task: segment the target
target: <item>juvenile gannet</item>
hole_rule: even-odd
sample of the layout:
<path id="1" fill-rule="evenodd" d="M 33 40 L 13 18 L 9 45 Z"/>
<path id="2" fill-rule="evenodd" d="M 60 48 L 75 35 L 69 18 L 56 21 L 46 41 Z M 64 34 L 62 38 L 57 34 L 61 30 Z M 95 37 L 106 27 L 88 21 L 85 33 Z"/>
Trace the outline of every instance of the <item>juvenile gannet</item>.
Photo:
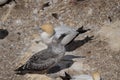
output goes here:
<path id="1" fill-rule="evenodd" d="M 54 37 L 51 43 L 46 45 L 48 45 L 48 48 L 41 51 L 35 54 L 23 65 L 14 71 L 18 72 L 16 73 L 19 74 L 32 73 L 38 71 L 36 72 L 40 72 L 40 73 L 49 69 L 54 66 L 61 60 L 65 53 L 65 49 L 64 44 L 61 43 L 61 41 L 65 36 L 66 35 L 62 35 L 59 39 L 57 39 Z"/>

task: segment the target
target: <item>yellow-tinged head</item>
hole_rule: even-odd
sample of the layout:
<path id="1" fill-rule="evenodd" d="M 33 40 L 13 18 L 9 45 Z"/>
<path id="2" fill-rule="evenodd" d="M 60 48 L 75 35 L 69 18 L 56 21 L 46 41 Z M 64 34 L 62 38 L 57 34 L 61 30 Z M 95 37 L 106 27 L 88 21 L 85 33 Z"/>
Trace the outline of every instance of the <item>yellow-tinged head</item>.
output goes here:
<path id="1" fill-rule="evenodd" d="M 101 79 L 100 74 L 99 72 L 93 72 L 92 76 L 93 74 L 93 80 L 100 80 Z"/>
<path id="2" fill-rule="evenodd" d="M 42 25 L 41 28 L 43 31 L 47 33 L 51 36 L 55 33 L 54 28 L 52 25 L 52 24 L 47 23 L 47 24 Z"/>

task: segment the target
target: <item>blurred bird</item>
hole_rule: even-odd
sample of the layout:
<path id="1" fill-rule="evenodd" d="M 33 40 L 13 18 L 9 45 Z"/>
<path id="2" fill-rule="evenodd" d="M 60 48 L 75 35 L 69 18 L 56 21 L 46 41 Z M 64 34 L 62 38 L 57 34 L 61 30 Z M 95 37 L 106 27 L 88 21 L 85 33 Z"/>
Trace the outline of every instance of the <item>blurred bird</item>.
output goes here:
<path id="1" fill-rule="evenodd" d="M 86 1 L 84 0 L 70 0 L 70 2 L 68 3 L 76 4 L 81 1 Z"/>
<path id="2" fill-rule="evenodd" d="M 40 27 L 42 31 L 41 34 L 41 38 L 44 43 L 50 43 L 51 42 L 53 37 L 56 36 L 54 37 L 58 38 L 62 35 L 60 34 L 66 34 L 66 35 L 61 42 L 62 44 L 67 45 L 68 44 L 78 36 L 79 34 L 87 32 L 89 29 L 85 30 L 84 31 L 83 26 L 79 28 L 76 30 L 67 26 L 63 25 L 59 26 L 54 28 L 51 24 L 45 24 Z"/>
<path id="3" fill-rule="evenodd" d="M 16 0 L 0 0 L 0 6 L 4 6 L 5 4 L 9 4 L 11 2 Z"/>
<path id="4" fill-rule="evenodd" d="M 81 75 L 71 76 L 67 73 L 65 71 L 65 76 L 61 76 L 59 77 L 63 80 L 101 80 L 100 75 L 98 72 L 93 73 L 91 77 L 91 75 Z"/>
<path id="5" fill-rule="evenodd" d="M 61 40 L 66 36 L 64 35 L 63 35 L 58 39 L 57 39 L 54 37 L 51 43 L 46 45 L 48 45 L 48 48 L 39 52 L 35 54 L 23 65 L 14 71 L 16 71 L 16 74 L 20 74 L 22 75 L 28 73 L 35 73 L 33 72 L 37 73 L 35 72 L 40 73 L 38 72 L 43 73 L 44 73 L 49 69 L 54 66 L 61 60 L 65 53 L 65 51 L 64 44 L 61 44 Z"/>
<path id="6" fill-rule="evenodd" d="M 7 4 L 9 4 L 8 9 L 6 14 L 3 16 L 2 21 L 3 23 L 6 19 L 7 21 L 7 19 L 10 14 L 12 10 L 15 5 L 16 1 L 14 0 L 0 0 L 0 7 L 2 7 L 6 5 Z M 10 4 L 8 3 L 12 3 Z"/>

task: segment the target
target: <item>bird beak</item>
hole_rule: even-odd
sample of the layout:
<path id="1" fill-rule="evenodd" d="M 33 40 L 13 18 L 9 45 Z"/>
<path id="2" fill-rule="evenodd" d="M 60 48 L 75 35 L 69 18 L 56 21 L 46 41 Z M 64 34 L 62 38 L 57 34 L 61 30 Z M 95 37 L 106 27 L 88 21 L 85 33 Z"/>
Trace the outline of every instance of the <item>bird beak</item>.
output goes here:
<path id="1" fill-rule="evenodd" d="M 38 29 L 40 34 L 41 33 L 44 31 L 40 28 Z"/>

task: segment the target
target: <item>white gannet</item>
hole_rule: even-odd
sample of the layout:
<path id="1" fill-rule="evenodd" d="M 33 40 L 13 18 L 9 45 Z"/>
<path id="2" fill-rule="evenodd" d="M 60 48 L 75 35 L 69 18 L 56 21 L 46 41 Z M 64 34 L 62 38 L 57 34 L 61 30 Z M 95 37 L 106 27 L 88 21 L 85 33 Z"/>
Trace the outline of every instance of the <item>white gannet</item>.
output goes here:
<path id="1" fill-rule="evenodd" d="M 77 30 L 73 28 L 71 28 L 65 25 L 58 26 L 54 28 L 51 24 L 45 24 L 40 27 L 42 31 L 40 35 L 41 35 L 41 38 L 44 43 L 49 43 L 53 40 L 52 39 L 54 35 L 57 39 L 58 38 L 63 34 L 67 34 L 66 35 L 61 42 L 62 44 L 67 45 L 69 43 L 81 33 L 84 33 L 90 29 L 85 30 L 84 31 L 83 26 L 77 29 Z"/>
<path id="2" fill-rule="evenodd" d="M 59 77 L 63 80 L 102 80 L 101 76 L 100 78 L 100 73 L 99 72 L 95 72 L 91 74 L 93 75 L 88 75 L 84 74 L 80 75 L 71 76 L 67 73 L 65 71 L 65 76 L 61 76 Z"/>

